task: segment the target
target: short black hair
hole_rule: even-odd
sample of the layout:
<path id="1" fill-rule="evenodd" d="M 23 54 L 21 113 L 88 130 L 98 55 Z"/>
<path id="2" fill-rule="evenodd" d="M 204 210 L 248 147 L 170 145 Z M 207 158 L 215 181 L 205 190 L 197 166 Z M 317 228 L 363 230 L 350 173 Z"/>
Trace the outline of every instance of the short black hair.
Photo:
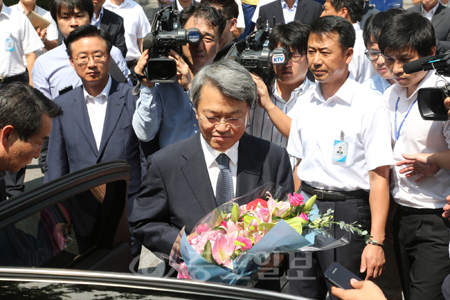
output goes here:
<path id="1" fill-rule="evenodd" d="M 180 20 L 180 25 L 184 28 L 188 20 L 192 17 L 205 19 L 212 27 L 217 27 L 219 36 L 217 37 L 220 39 L 226 25 L 226 17 L 215 8 L 211 6 L 207 3 L 196 3 L 189 6 L 180 13 L 179 22 Z"/>
<path id="2" fill-rule="evenodd" d="M 364 27 L 363 33 L 363 37 L 366 48 L 369 43 L 378 43 L 379 36 L 382 29 L 385 23 L 394 16 L 398 14 L 405 13 L 406 11 L 405 9 L 398 7 L 392 8 L 386 11 L 379 12 L 375 14 L 370 16 L 367 20 Z"/>
<path id="3" fill-rule="evenodd" d="M 320 36 L 327 35 L 331 33 L 337 33 L 339 36 L 339 42 L 341 46 L 342 52 L 346 51 L 349 47 L 354 47 L 356 36 L 355 31 L 352 24 L 346 19 L 339 16 L 325 16 L 314 20 L 311 24 L 311 33 L 314 33 Z"/>
<path id="4" fill-rule="evenodd" d="M 398 14 L 387 20 L 382 29 L 378 40 L 378 44 L 381 52 L 384 54 L 386 49 L 389 48 L 398 51 L 402 51 L 406 49 L 413 49 L 417 51 L 420 56 L 424 57 L 430 55 L 432 48 L 436 46 L 436 40 L 433 26 L 429 20 L 418 13 L 409 11 L 404 13 Z"/>
<path id="5" fill-rule="evenodd" d="M 66 46 L 68 55 L 72 58 L 72 53 L 71 44 L 76 41 L 82 38 L 91 37 L 100 37 L 105 41 L 107 49 L 107 53 L 110 54 L 112 47 L 112 39 L 109 33 L 102 29 L 98 29 L 94 26 L 89 24 L 85 24 L 73 30 L 69 35 L 66 42 Z"/>
<path id="6" fill-rule="evenodd" d="M 278 47 L 279 42 L 285 48 L 289 51 L 290 47 L 302 53 L 306 53 L 309 34 L 310 32 L 310 26 L 299 21 L 294 21 L 287 24 L 276 24 L 273 29 L 270 35 L 269 40 L 269 49 L 273 50 Z"/>
<path id="7" fill-rule="evenodd" d="M 364 4 L 364 0 L 331 0 L 330 3 L 336 11 L 338 11 L 345 7 L 347 10 L 350 18 L 353 23 L 359 22 L 362 20 Z"/>
<path id="8" fill-rule="evenodd" d="M 43 93 L 27 84 L 20 82 L 13 82 L 0 89 L 0 128 L 3 128 L 8 125 L 12 125 L 17 133 L 20 140 L 26 141 L 40 131 L 42 119 L 42 115 L 45 114 L 52 118 L 62 115 L 62 111 L 61 107 L 51 100 L 46 97 Z"/>
<path id="9" fill-rule="evenodd" d="M 61 12 L 63 8 L 67 7 L 69 13 L 73 14 L 74 9 L 76 8 L 81 12 L 87 12 L 89 16 L 89 18 L 91 21 L 93 16 L 94 10 L 94 8 L 92 0 L 54 0 L 50 1 L 50 12 L 53 19 L 56 23 L 57 25 L 57 16 L 61 16 Z"/>
<path id="10" fill-rule="evenodd" d="M 203 0 L 200 2 L 204 3 L 208 3 L 211 5 L 218 6 L 221 8 L 217 8 L 222 11 L 227 21 L 233 18 L 238 18 L 239 14 L 239 11 L 238 6 L 235 0 Z"/>

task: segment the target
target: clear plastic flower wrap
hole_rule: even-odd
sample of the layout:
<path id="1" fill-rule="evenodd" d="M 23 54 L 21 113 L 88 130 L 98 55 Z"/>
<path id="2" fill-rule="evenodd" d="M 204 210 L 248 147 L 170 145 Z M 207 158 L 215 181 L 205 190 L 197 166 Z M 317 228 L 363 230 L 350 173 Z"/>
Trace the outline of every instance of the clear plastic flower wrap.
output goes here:
<path id="1" fill-rule="evenodd" d="M 331 209 L 322 215 L 314 204 L 316 196 L 309 198 L 304 194 L 296 194 L 282 195 L 284 201 L 272 198 L 273 183 L 268 183 L 242 196 L 234 199 L 218 207 L 199 221 L 188 238 L 183 228 L 175 242 L 171 252 L 169 262 L 172 267 L 178 271 L 178 278 L 217 282 L 236 285 L 253 285 L 258 272 L 272 254 L 303 251 L 318 251 L 331 249 L 348 244 L 350 237 L 350 232 L 362 235 L 368 235 L 356 224 L 343 224 L 334 220 Z M 327 230 L 331 224 L 337 224 L 347 230 L 348 234 L 336 240 Z"/>

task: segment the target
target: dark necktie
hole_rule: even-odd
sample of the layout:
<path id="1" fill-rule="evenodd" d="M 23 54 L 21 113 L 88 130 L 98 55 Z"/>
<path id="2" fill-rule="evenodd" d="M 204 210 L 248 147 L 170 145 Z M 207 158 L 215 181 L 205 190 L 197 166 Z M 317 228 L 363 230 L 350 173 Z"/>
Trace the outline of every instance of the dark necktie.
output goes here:
<path id="1" fill-rule="evenodd" d="M 234 198 L 234 193 L 232 177 L 231 172 L 229 168 L 229 163 L 230 159 L 227 155 L 222 153 L 215 159 L 219 165 L 220 170 L 217 182 L 216 189 L 216 202 L 218 206 L 223 204 Z"/>

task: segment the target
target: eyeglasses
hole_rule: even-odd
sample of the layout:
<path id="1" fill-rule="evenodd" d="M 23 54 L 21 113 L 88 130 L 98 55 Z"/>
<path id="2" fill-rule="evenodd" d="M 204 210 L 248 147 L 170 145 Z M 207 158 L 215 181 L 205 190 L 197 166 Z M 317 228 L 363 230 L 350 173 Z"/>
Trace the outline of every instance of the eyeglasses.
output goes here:
<path id="1" fill-rule="evenodd" d="M 220 125 L 219 124 L 223 122 L 227 128 L 231 127 L 232 128 L 237 128 L 241 127 L 244 123 L 245 120 L 241 118 L 232 118 L 222 119 L 215 117 L 209 117 L 205 116 L 205 117 L 199 119 L 200 121 L 204 120 L 209 123 L 208 124 L 208 125 L 216 127 Z"/>
<path id="2" fill-rule="evenodd" d="M 89 58 L 92 57 L 93 61 L 96 63 L 101 63 L 105 61 L 106 59 L 106 54 L 96 54 L 92 56 L 82 55 L 81 54 L 78 58 L 74 58 L 79 65 L 85 65 L 89 62 Z"/>
<path id="3" fill-rule="evenodd" d="M 365 54 L 367 58 L 371 61 L 373 61 L 377 60 L 380 55 L 382 55 L 381 51 L 373 51 L 365 50 L 364 54 Z"/>
<path id="4" fill-rule="evenodd" d="M 290 59 L 295 62 L 300 61 L 300 60 L 304 54 L 296 53 L 290 53 Z"/>

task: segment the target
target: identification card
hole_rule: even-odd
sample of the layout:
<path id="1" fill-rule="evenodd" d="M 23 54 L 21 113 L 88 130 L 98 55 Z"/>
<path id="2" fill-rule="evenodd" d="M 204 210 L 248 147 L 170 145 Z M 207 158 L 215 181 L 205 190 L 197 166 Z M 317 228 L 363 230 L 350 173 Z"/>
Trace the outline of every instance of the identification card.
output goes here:
<path id="1" fill-rule="evenodd" d="M 5 49 L 6 51 L 13 52 L 14 50 L 14 39 L 13 41 L 12 37 L 8 37 L 6 40 Z"/>
<path id="2" fill-rule="evenodd" d="M 348 142 L 347 142 L 340 140 L 335 140 L 334 142 L 332 160 L 333 164 L 345 164 L 346 162 L 348 150 Z"/>

